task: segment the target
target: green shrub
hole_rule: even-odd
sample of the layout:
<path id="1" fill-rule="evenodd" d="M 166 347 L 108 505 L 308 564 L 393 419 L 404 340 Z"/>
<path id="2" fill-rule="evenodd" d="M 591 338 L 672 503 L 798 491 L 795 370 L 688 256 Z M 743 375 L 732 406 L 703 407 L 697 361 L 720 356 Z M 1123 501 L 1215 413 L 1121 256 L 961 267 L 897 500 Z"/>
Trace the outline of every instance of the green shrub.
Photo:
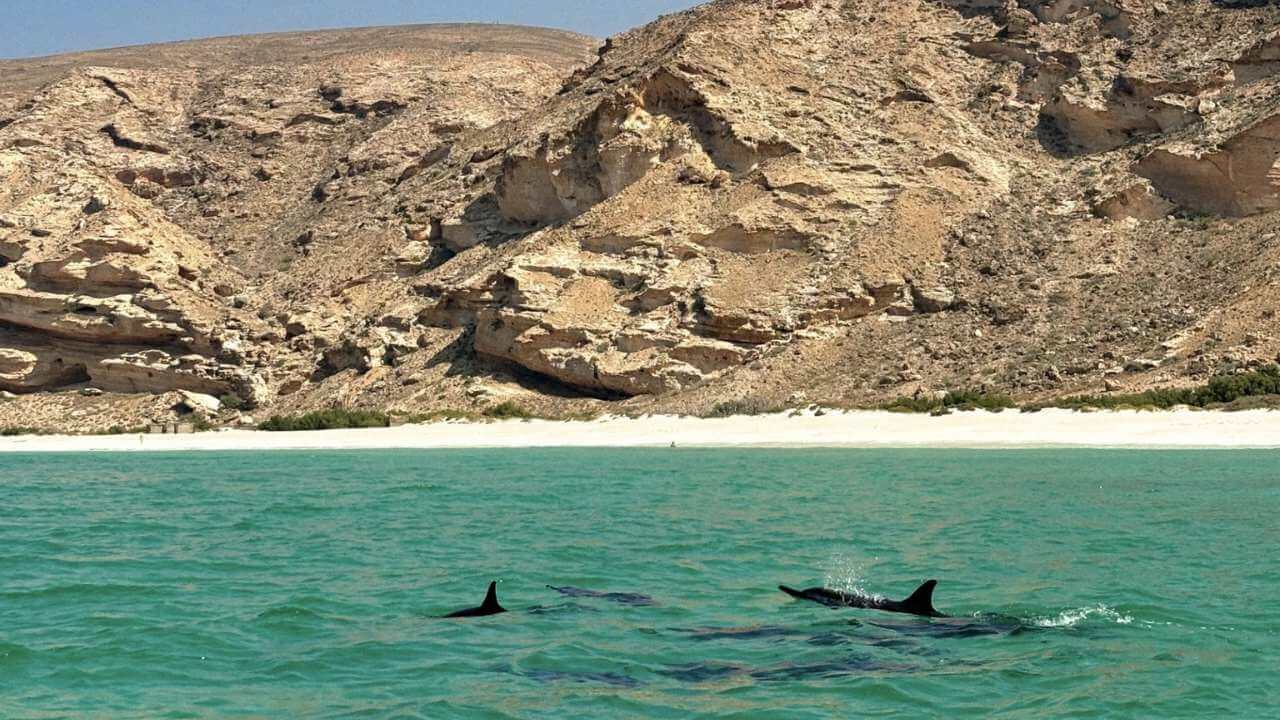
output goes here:
<path id="1" fill-rule="evenodd" d="M 739 416 L 755 416 L 782 412 L 785 408 L 759 398 L 745 398 L 737 400 L 722 402 L 712 407 L 703 417 L 708 418 L 725 418 Z"/>
<path id="2" fill-rule="evenodd" d="M 881 409 L 892 412 L 907 413 L 928 413 L 945 408 L 943 401 L 935 398 L 900 397 L 882 406 Z"/>
<path id="3" fill-rule="evenodd" d="M 1234 375 L 1215 376 L 1198 394 L 1197 399 L 1203 401 L 1201 406 L 1214 403 L 1229 403 L 1241 398 L 1271 395 L 1280 395 L 1280 366 L 1270 365 L 1257 371 Z"/>
<path id="4" fill-rule="evenodd" d="M 1235 406 L 1240 408 L 1266 406 L 1270 404 L 1260 399 L 1280 395 L 1280 366 L 1270 365 L 1255 371 L 1233 375 L 1221 375 L 1213 378 L 1205 385 L 1196 388 L 1154 389 L 1140 393 L 1076 396 L 1056 399 L 1037 405 L 1036 409 L 1048 407 L 1075 410 L 1092 409 L 1168 409 L 1179 406 L 1201 408 Z"/>
<path id="5" fill-rule="evenodd" d="M 93 434 L 110 436 L 115 435 L 147 434 L 148 430 L 148 426 L 127 427 L 120 425 L 114 425 L 104 431 L 100 431 Z"/>
<path id="6" fill-rule="evenodd" d="M 381 428 L 390 426 L 390 419 L 385 413 L 368 410 L 353 410 L 337 408 L 313 412 L 298 416 L 274 416 L 259 426 L 259 429 L 272 432 L 289 431 L 312 431 L 361 428 Z"/>
<path id="7" fill-rule="evenodd" d="M 403 418 L 404 424 L 427 424 L 448 421 L 473 421 L 479 418 L 477 414 L 465 411 L 446 409 L 413 414 L 405 414 Z"/>
<path id="8" fill-rule="evenodd" d="M 11 437 L 29 435 L 40 435 L 45 433 L 37 428 L 23 427 L 5 427 L 0 429 L 0 436 L 7 437 Z"/>
<path id="9" fill-rule="evenodd" d="M 246 405 L 245 401 L 238 395 L 233 393 L 223 395 L 219 398 L 222 408 L 227 410 L 238 411 L 244 409 Z"/>
<path id="10" fill-rule="evenodd" d="M 521 419 L 522 420 L 534 419 L 535 415 L 516 403 L 508 400 L 503 403 L 490 407 L 483 412 L 483 416 L 487 418 L 499 420 Z"/>
<path id="11" fill-rule="evenodd" d="M 900 412 L 929 413 L 933 414 L 939 411 L 962 410 L 975 410 L 979 409 L 997 412 L 1017 407 L 1016 403 L 1007 395 L 976 390 L 956 390 L 947 392 L 943 398 L 900 398 L 881 407 L 886 410 Z"/>
<path id="12" fill-rule="evenodd" d="M 959 409 L 981 409 L 995 411 L 999 411 L 1016 407 L 1016 403 L 1008 395 L 997 393 L 989 393 L 982 391 L 966 390 L 948 392 L 943 401 L 944 407 Z"/>

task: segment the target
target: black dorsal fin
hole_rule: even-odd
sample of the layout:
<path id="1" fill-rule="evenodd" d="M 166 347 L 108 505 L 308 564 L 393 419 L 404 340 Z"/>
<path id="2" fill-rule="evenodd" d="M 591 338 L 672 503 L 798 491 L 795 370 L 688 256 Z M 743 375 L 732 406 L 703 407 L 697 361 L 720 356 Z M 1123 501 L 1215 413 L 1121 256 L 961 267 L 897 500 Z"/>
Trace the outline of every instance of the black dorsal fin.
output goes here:
<path id="1" fill-rule="evenodd" d="M 490 583 L 487 593 L 481 608 L 485 610 L 500 610 L 502 609 L 498 601 L 496 591 L 496 581 Z"/>
<path id="2" fill-rule="evenodd" d="M 905 611 L 916 614 L 936 617 L 941 615 L 932 605 L 932 596 L 938 581 L 932 579 L 925 582 L 900 604 Z"/>

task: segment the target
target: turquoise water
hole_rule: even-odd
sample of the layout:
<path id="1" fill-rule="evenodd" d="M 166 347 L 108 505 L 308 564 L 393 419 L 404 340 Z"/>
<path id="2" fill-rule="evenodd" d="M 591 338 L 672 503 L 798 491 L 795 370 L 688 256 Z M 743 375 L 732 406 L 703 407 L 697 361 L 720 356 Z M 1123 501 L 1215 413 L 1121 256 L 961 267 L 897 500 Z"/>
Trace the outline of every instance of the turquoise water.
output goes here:
<path id="1" fill-rule="evenodd" d="M 548 450 L 0 457 L 0 718 L 587 718 L 1066 717 L 1259 718 L 1280 716 L 1280 562 L 1280 455 L 1268 452 L 701 450 Z M 940 580 L 934 604 L 957 619 L 930 621 L 872 611 L 833 610 L 788 599 L 775 586 L 825 584 L 901 597 L 931 576 Z M 432 617 L 480 602 L 489 579 L 497 579 L 507 614 L 465 622 Z M 648 595 L 651 603 L 559 595 L 546 584 Z"/>

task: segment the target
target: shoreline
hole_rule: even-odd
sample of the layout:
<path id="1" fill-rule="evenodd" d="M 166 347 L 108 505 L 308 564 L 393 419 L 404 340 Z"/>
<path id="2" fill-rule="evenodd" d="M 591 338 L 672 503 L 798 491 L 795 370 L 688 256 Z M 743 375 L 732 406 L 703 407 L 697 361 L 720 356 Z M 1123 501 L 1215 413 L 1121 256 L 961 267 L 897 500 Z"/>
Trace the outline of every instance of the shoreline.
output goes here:
<path id="1" fill-rule="evenodd" d="M 671 447 L 738 448 L 896 448 L 1012 449 L 1073 447 L 1149 449 L 1280 448 L 1280 412 L 1268 410 L 1229 412 L 1180 410 L 1081 412 L 1051 409 L 1033 413 L 972 411 L 939 417 L 879 411 L 829 411 L 820 416 L 812 412 L 710 419 L 653 415 L 636 419 L 612 416 L 592 421 L 557 421 L 445 422 L 387 428 L 297 432 L 234 430 L 183 435 L 31 436 L 0 438 L 0 453 L 149 452 L 531 448 L 622 448 Z"/>

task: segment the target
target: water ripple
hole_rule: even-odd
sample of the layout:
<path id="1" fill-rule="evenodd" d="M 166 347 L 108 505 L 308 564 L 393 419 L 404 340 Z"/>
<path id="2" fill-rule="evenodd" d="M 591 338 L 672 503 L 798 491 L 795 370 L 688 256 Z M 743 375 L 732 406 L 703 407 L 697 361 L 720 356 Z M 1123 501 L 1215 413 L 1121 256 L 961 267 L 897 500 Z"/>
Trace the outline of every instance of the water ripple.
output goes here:
<path id="1" fill-rule="evenodd" d="M 319 718 L 766 717 L 1267 717 L 1280 714 L 1271 668 L 1280 665 L 1280 613 L 1263 601 L 1280 588 L 1270 568 L 1280 507 L 1273 453 L 1042 451 L 795 451 L 541 450 L 0 457 L 0 570 L 0 717 L 315 717 Z M 934 604 L 952 618 L 934 620 L 797 603 L 773 589 L 783 582 L 899 597 L 926 577 L 940 578 Z M 508 614 L 467 621 L 441 621 L 439 614 L 477 604 L 494 578 Z"/>

